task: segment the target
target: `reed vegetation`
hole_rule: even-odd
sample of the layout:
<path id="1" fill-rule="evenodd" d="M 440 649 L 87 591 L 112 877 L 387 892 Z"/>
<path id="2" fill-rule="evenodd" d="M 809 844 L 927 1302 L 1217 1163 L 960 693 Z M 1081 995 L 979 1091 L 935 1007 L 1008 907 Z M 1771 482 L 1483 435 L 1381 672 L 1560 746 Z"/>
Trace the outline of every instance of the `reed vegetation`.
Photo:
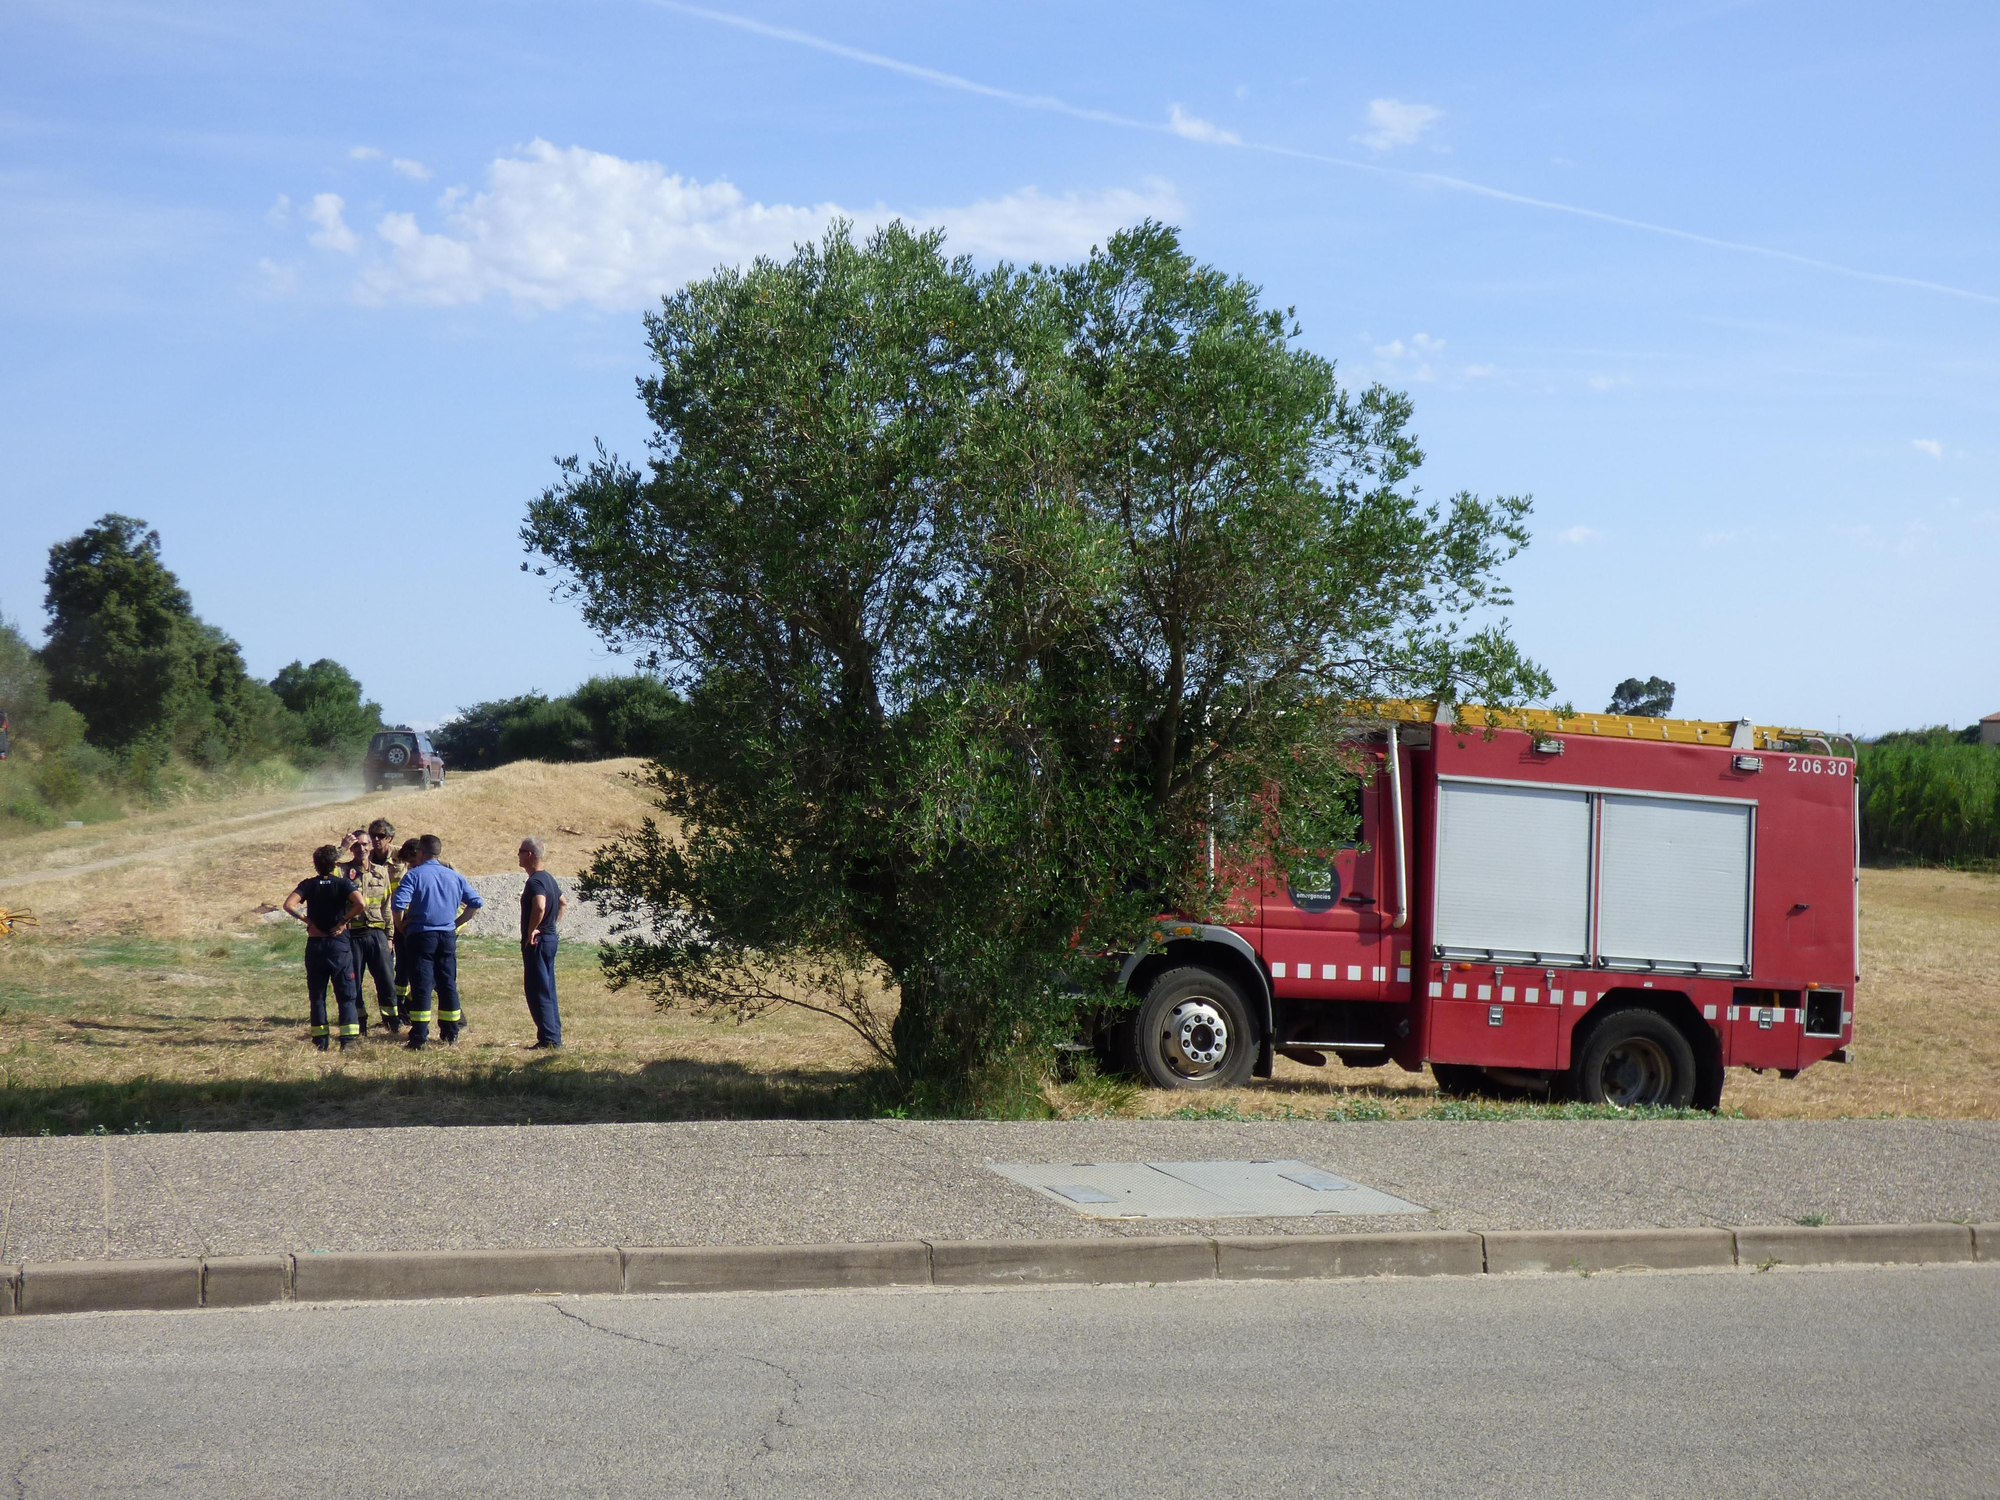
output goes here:
<path id="1" fill-rule="evenodd" d="M 1940 730 L 1890 736 L 1861 747 L 1859 762 L 1863 851 L 1865 859 L 1891 863 L 1927 863 L 1963 868 L 1992 868 L 2000 859 L 2000 746 L 1970 742 L 1961 733 Z"/>

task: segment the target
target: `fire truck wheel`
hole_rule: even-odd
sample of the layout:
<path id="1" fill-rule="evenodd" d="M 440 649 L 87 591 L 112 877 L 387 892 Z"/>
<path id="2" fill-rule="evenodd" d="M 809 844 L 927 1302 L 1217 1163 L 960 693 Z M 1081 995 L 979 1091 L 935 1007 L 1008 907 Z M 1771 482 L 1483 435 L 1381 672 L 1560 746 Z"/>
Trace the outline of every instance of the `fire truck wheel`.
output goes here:
<path id="1" fill-rule="evenodd" d="M 1696 1083 L 1696 1062 L 1691 1045 L 1678 1028 L 1656 1011 L 1632 1008 L 1609 1015 L 1592 1032 L 1573 1065 L 1575 1098 L 1588 1103 L 1607 1103 L 1623 1107 L 1651 1106 L 1685 1108 L 1691 1104 Z"/>
<path id="2" fill-rule="evenodd" d="M 1251 1073 L 1257 1049 L 1248 1006 L 1234 983 L 1214 970 L 1189 966 L 1167 971 L 1154 982 L 1134 1018 L 1135 1061 L 1142 1076 L 1154 1086 L 1173 1089 L 1200 1089 L 1243 1086 Z"/>

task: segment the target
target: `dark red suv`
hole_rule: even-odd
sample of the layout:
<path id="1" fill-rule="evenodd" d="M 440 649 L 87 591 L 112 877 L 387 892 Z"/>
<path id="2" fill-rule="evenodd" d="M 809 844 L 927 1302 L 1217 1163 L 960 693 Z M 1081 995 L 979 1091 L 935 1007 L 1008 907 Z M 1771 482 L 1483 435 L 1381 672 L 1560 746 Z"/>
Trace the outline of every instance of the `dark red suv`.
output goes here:
<path id="1" fill-rule="evenodd" d="M 379 790 L 395 784 L 414 785 L 426 790 L 442 786 L 445 778 L 444 762 L 425 734 L 403 725 L 374 734 L 362 766 L 364 786 L 371 790 Z"/>

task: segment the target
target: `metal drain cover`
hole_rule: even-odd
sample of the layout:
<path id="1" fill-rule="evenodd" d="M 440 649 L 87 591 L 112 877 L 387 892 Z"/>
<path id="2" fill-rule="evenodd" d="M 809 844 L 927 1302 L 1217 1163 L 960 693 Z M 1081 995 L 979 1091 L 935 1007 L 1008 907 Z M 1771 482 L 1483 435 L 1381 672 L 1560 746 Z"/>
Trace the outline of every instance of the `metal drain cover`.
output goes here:
<path id="1" fill-rule="evenodd" d="M 1097 1218 L 1169 1218 L 1298 1217 L 1333 1214 L 1364 1215 L 1425 1213 L 1422 1207 L 1296 1160 L 1122 1163 L 991 1164 L 991 1170 L 1077 1212 Z"/>

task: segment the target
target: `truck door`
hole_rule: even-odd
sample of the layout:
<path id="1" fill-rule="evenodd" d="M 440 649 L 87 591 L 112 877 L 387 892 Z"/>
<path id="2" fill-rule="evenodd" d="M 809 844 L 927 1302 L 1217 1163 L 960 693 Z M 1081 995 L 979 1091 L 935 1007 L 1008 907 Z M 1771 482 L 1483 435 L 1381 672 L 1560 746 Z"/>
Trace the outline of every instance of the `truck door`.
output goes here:
<path id="1" fill-rule="evenodd" d="M 1361 840 L 1336 851 L 1326 867 L 1289 873 L 1281 869 L 1267 873 L 1262 894 L 1263 952 L 1270 967 L 1274 993 L 1281 998 L 1337 1000 L 1380 1000 L 1388 997 L 1398 962 L 1383 905 L 1383 877 L 1393 842 L 1385 825 L 1387 798 L 1385 776 L 1379 774 L 1361 787 Z"/>

